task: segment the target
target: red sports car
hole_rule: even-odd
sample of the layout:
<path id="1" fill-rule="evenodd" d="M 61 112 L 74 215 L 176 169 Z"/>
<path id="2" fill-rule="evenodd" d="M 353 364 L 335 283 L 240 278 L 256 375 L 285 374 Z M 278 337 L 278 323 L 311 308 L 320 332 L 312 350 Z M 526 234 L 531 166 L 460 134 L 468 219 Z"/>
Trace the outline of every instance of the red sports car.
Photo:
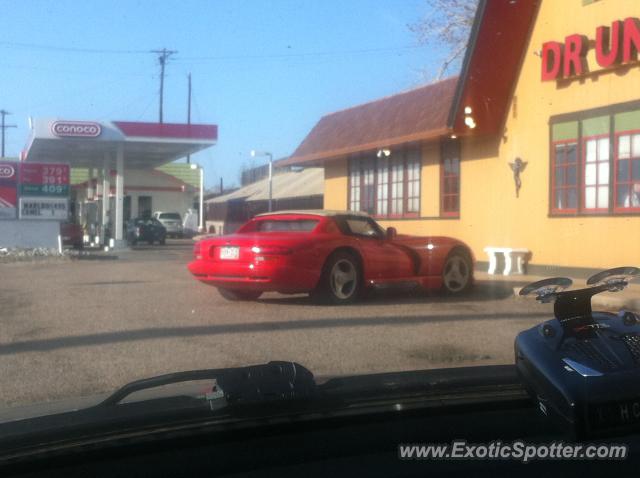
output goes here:
<path id="1" fill-rule="evenodd" d="M 384 229 L 366 214 L 344 211 L 284 211 L 258 215 L 240 228 L 235 234 L 224 236 L 208 236 L 195 243 L 194 260 L 187 266 L 197 280 L 216 287 L 225 298 L 232 300 L 254 300 L 267 290 L 283 293 L 311 293 L 313 297 L 326 302 L 338 304 L 354 302 L 365 289 L 415 285 L 430 289 L 441 289 L 450 294 L 461 294 L 472 285 L 474 259 L 470 248 L 461 241 L 447 237 L 426 237 L 397 235 L 395 228 Z"/>

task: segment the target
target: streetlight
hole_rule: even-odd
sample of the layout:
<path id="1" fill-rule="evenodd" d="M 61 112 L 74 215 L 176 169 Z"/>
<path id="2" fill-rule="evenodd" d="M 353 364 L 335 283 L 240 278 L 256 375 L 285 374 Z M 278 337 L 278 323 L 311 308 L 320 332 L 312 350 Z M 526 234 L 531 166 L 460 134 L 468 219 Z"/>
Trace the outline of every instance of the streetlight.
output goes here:
<path id="1" fill-rule="evenodd" d="M 273 176 L 272 171 L 273 155 L 268 152 L 252 150 L 251 155 L 252 157 L 263 156 L 268 156 L 269 160 L 268 179 L 269 177 L 269 189 L 268 210 L 270 212 L 272 212 L 272 192 Z"/>
<path id="2" fill-rule="evenodd" d="M 199 169 L 200 174 L 199 179 L 199 221 L 198 232 L 202 233 L 204 229 L 203 212 L 204 214 L 203 199 L 204 188 L 203 175 L 203 168 L 197 164 L 191 163 L 190 166 L 191 169 Z"/>

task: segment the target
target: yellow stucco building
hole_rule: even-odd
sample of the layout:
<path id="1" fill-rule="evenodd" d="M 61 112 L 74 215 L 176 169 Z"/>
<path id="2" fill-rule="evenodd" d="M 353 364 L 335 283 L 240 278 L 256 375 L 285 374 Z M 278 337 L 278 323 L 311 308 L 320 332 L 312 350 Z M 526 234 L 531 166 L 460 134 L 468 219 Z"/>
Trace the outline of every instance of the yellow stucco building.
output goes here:
<path id="1" fill-rule="evenodd" d="M 365 209 L 384 226 L 395 226 L 400 233 L 455 236 L 469 243 L 479 261 L 486 261 L 485 246 L 526 248 L 531 251 L 528 271 L 543 273 L 558 269 L 598 269 L 624 265 L 640 265 L 640 63 L 640 1 L 634 0 L 481 0 L 460 76 L 324 116 L 287 162 L 299 164 L 322 164 L 325 168 L 325 209 Z"/>

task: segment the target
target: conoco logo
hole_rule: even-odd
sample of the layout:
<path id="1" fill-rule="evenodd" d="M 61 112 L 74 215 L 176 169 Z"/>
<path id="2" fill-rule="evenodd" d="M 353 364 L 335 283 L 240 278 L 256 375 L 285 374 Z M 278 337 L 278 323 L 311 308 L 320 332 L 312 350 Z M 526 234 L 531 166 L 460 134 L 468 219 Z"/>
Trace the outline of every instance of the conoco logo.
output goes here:
<path id="1" fill-rule="evenodd" d="M 96 137 L 100 135 L 101 131 L 101 127 L 99 124 L 90 122 L 79 122 L 57 121 L 52 126 L 52 131 L 56 136 L 63 137 Z"/>
<path id="2" fill-rule="evenodd" d="M 15 168 L 9 165 L 0 165 L 0 179 L 5 179 L 14 177 L 15 173 Z"/>

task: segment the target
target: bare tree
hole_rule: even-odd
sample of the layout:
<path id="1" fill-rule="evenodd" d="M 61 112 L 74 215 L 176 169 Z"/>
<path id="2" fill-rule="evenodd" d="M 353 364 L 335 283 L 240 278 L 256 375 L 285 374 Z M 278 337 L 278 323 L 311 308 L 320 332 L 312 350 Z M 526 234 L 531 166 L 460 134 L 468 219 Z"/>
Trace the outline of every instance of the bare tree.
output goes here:
<path id="1" fill-rule="evenodd" d="M 468 43 L 470 30 L 473 23 L 477 7 L 478 0 L 426 0 L 428 12 L 424 18 L 413 24 L 409 25 L 410 30 L 416 35 L 419 43 L 425 45 L 439 45 L 444 47 L 448 53 L 443 59 L 435 79 L 440 80 L 454 68 L 458 69 Z"/>

